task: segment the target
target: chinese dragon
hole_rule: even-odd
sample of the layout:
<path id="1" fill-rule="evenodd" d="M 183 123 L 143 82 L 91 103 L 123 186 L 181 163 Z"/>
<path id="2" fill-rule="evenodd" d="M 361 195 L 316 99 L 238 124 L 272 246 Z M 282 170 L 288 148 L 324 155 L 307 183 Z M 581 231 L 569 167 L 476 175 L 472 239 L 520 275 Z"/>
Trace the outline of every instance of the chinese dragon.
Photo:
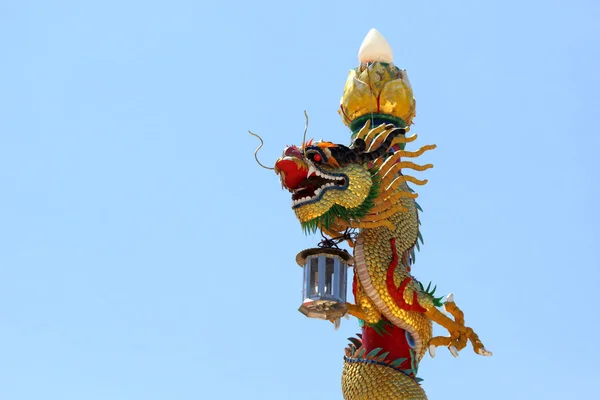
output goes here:
<path id="1" fill-rule="evenodd" d="M 342 380 L 343 395 L 346 400 L 401 399 L 427 399 L 417 374 L 419 363 L 428 350 L 433 358 L 437 346 L 446 346 L 454 357 L 470 343 L 477 354 L 491 356 L 471 327 L 466 326 L 463 311 L 455 304 L 452 293 L 445 298 L 434 296 L 435 288 L 425 287 L 411 273 L 415 258 L 415 250 L 423 240 L 419 228 L 419 206 L 415 200 L 417 195 L 408 184 L 423 185 L 427 182 L 406 174 L 406 170 L 422 171 L 432 168 L 431 164 L 419 165 L 411 161 L 436 146 L 427 144 L 416 151 L 405 151 L 406 144 L 416 140 L 418 135 L 406 136 L 415 115 L 415 99 L 406 72 L 393 65 L 391 49 L 379 32 L 371 29 L 359 51 L 360 65 L 349 73 L 341 101 L 340 115 L 352 132 L 351 146 L 322 141 L 287 147 L 273 168 L 280 178 L 283 187 L 291 192 L 293 210 L 306 232 L 321 231 L 329 237 L 347 237 L 348 244 L 353 248 L 354 276 L 352 287 L 355 303 L 347 305 L 348 314 L 358 317 L 363 333 L 351 338 L 345 353 Z M 448 330 L 448 336 L 433 337 L 431 325 L 435 322 Z"/>

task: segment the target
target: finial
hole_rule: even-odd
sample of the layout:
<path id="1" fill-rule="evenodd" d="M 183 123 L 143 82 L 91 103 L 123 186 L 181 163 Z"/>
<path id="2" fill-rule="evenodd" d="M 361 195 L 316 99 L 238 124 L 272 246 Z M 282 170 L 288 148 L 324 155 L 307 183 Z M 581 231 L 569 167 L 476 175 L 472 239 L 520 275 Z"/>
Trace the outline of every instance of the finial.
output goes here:
<path id="1" fill-rule="evenodd" d="M 373 28 L 368 33 L 362 43 L 358 53 L 358 58 L 361 63 L 376 62 L 393 63 L 393 52 L 390 46 L 384 37 L 380 32 Z"/>

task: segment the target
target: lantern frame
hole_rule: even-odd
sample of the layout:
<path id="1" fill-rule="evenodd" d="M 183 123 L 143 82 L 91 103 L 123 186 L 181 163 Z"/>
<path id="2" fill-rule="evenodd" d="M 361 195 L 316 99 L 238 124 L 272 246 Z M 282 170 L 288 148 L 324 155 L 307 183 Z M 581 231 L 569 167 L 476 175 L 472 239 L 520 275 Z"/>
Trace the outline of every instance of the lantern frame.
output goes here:
<path id="1" fill-rule="evenodd" d="M 347 251 L 336 248 L 312 248 L 301 251 L 296 258 L 297 264 L 303 268 L 303 277 L 302 304 L 298 310 L 309 318 L 328 319 L 335 319 L 344 316 L 348 309 L 346 304 L 348 268 L 354 264 L 353 258 Z"/>

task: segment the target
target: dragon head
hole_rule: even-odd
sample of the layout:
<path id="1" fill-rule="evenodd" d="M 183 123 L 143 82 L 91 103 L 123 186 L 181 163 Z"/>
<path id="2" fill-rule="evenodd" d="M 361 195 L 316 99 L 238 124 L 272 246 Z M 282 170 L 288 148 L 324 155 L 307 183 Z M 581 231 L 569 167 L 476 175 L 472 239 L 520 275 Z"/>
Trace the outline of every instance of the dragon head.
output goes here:
<path id="1" fill-rule="evenodd" d="M 280 177 L 282 186 L 292 193 L 292 208 L 305 229 L 315 231 L 319 228 L 329 229 L 332 224 L 341 224 L 340 228 L 350 227 L 352 222 L 360 219 L 371 212 L 381 191 L 382 176 L 379 167 L 390 154 L 389 150 L 393 143 L 405 143 L 405 129 L 383 124 L 370 130 L 368 122 L 357 135 L 350 147 L 325 141 L 315 142 L 310 141 L 301 147 L 292 146 L 286 147 L 282 155 L 275 163 L 275 171 Z"/>

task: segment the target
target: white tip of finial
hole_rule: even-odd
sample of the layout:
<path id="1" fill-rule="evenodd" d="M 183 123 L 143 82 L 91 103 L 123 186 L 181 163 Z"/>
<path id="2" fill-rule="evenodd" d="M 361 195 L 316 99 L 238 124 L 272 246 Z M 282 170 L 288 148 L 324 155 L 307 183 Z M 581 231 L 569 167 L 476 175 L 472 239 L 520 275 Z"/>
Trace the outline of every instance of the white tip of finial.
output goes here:
<path id="1" fill-rule="evenodd" d="M 389 44 L 380 32 L 373 28 L 368 33 L 362 43 L 358 54 L 359 62 L 363 63 L 374 62 L 379 61 L 377 62 L 393 63 L 393 52 Z"/>

